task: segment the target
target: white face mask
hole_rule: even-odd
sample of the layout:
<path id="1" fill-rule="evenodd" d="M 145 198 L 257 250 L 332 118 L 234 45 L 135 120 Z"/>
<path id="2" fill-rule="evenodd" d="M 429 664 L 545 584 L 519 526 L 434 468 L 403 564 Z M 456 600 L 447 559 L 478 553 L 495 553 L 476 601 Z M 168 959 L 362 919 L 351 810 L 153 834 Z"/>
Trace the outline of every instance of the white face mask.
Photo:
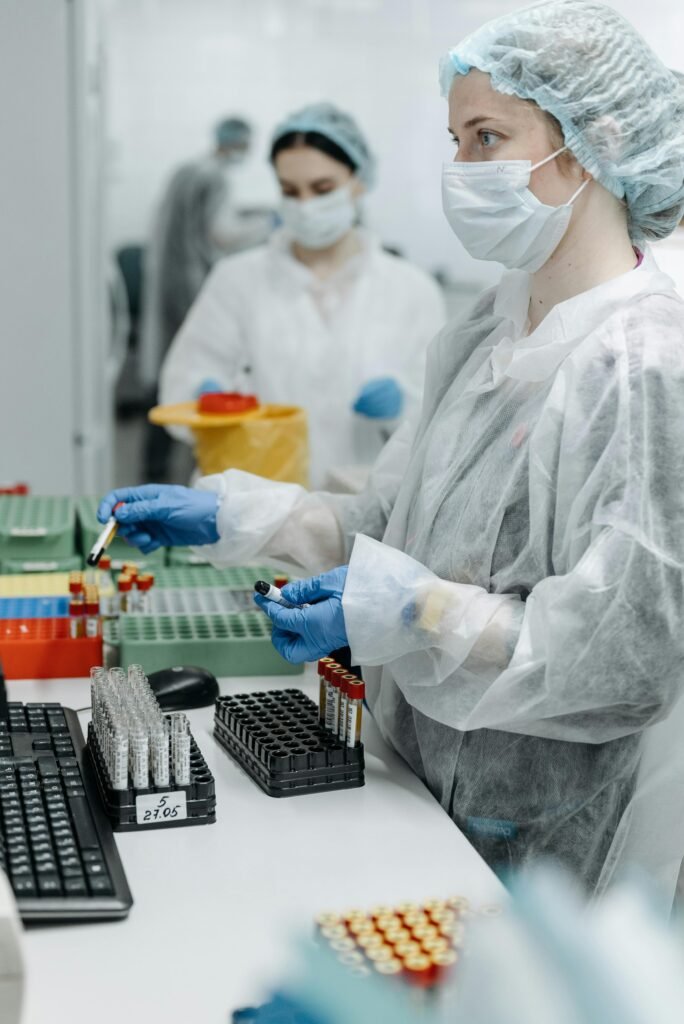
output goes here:
<path id="1" fill-rule="evenodd" d="M 543 204 L 528 187 L 532 171 L 554 159 L 568 147 L 564 146 L 533 166 L 529 160 L 515 160 L 449 163 L 443 166 L 442 187 L 443 208 L 451 228 L 473 258 L 500 262 L 509 269 L 521 269 L 532 273 L 541 268 L 555 250 L 566 231 L 572 214 L 572 204 L 591 179 L 581 185 L 567 203 L 557 207 Z"/>
<path id="2" fill-rule="evenodd" d="M 283 198 L 281 205 L 281 217 L 284 224 L 298 244 L 307 249 L 324 249 L 336 243 L 353 227 L 357 217 L 357 209 L 349 188 L 345 185 L 331 192 L 306 200 L 299 200 L 292 198 Z"/>

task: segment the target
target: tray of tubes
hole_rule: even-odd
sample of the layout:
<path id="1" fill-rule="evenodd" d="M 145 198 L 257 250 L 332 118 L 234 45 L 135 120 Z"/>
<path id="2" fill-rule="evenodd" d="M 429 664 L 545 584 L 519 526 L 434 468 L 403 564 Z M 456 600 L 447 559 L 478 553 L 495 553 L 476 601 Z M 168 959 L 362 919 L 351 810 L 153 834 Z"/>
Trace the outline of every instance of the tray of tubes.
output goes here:
<path id="1" fill-rule="evenodd" d="M 88 728 L 88 747 L 102 801 L 115 831 L 130 831 L 178 827 L 214 823 L 216 803 L 214 778 L 190 732 L 187 716 L 181 712 L 166 714 L 162 712 L 141 667 L 131 664 L 127 672 L 117 667 L 111 669 L 95 668 L 91 670 L 92 720 Z"/>
<path id="2" fill-rule="evenodd" d="M 323 913 L 316 920 L 316 938 L 333 953 L 341 964 L 360 977 L 371 975 L 393 978 L 412 986 L 433 990 L 449 979 L 456 968 L 461 954 L 467 922 L 473 915 L 468 900 L 460 895 L 442 900 L 430 900 L 423 904 L 403 903 L 396 906 L 382 905 L 366 910 L 354 909 L 340 913 Z M 498 914 L 501 908 L 493 906 L 479 911 L 484 917 Z"/>
<path id="3" fill-rule="evenodd" d="M 319 706 L 297 688 L 251 694 L 219 697 L 216 705 L 214 734 L 218 742 L 261 789 L 270 796 L 282 797 L 360 787 L 364 785 L 364 752 L 362 743 L 351 746 L 322 724 Z"/>

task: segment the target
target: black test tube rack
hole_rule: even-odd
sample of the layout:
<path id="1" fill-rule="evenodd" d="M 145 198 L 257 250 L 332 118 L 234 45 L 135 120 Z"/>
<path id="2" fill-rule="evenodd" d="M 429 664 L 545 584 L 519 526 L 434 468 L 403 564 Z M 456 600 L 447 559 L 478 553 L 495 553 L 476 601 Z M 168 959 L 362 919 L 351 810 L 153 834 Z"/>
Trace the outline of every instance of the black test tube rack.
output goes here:
<path id="1" fill-rule="evenodd" d="M 257 785 L 271 797 L 283 797 L 361 787 L 364 783 L 364 746 L 348 747 L 320 724 L 318 706 L 299 689 L 285 689 L 258 693 L 219 697 L 216 702 L 214 735 L 218 742 Z"/>
<path id="2" fill-rule="evenodd" d="M 178 786 L 172 781 L 166 786 L 152 786 L 142 789 L 137 789 L 130 786 L 122 790 L 112 788 L 106 766 L 94 728 L 91 722 L 88 727 L 88 737 L 87 746 L 103 805 L 115 831 L 123 832 L 173 828 L 214 823 L 216 819 L 216 799 L 214 778 L 192 735 L 190 751 L 190 785 Z M 140 796 L 172 794 L 182 791 L 186 794 L 187 817 L 180 820 L 171 820 L 162 818 L 145 823 L 137 823 L 136 799 Z"/>

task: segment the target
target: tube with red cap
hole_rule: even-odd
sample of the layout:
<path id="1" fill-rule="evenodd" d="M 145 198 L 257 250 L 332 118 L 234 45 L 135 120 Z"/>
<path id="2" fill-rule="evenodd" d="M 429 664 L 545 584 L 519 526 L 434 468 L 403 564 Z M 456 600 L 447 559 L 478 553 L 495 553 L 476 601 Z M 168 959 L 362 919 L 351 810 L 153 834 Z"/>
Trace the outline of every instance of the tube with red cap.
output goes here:
<path id="1" fill-rule="evenodd" d="M 359 745 L 361 741 L 361 733 L 363 706 L 363 702 L 365 695 L 365 684 L 359 678 L 346 681 L 347 713 L 346 745 L 353 748 Z"/>
<path id="2" fill-rule="evenodd" d="M 107 548 L 116 535 L 118 528 L 118 523 L 114 514 L 118 508 L 126 504 L 122 501 L 115 504 L 112 511 L 112 515 L 108 519 L 86 559 L 88 565 L 93 566 L 98 565 L 100 559 Z"/>

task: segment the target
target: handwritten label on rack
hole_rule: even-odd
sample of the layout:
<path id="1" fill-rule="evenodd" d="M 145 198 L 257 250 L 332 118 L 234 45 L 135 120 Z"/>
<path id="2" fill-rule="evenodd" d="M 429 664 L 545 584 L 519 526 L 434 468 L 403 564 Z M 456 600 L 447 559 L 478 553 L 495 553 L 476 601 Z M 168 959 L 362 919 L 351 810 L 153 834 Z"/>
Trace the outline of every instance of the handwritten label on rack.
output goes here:
<path id="1" fill-rule="evenodd" d="M 167 822 L 180 821 L 187 818 L 187 804 L 185 791 L 139 795 L 136 799 L 136 820 L 138 825 L 149 825 Z"/>

